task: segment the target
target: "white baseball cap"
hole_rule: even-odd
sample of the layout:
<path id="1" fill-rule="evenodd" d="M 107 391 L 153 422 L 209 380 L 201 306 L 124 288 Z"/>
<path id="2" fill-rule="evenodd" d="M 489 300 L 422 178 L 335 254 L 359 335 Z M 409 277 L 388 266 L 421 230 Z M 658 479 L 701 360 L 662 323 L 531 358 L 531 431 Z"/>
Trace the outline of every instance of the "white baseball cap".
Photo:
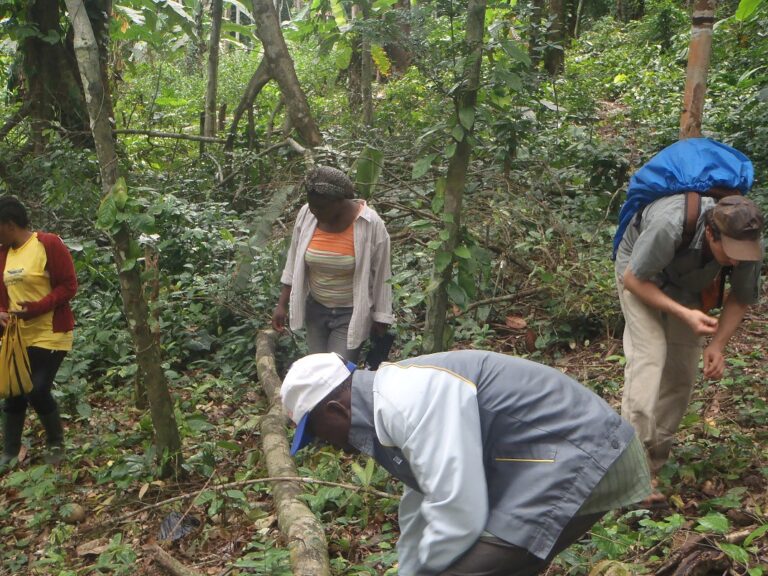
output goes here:
<path id="1" fill-rule="evenodd" d="M 309 444 L 314 438 L 307 426 L 310 413 L 318 404 L 346 380 L 356 368 L 355 364 L 346 361 L 339 355 L 335 353 L 319 353 L 306 356 L 294 362 L 284 379 L 281 388 L 281 396 L 283 407 L 287 415 L 297 426 L 290 452 L 292 456 L 299 450 Z"/>

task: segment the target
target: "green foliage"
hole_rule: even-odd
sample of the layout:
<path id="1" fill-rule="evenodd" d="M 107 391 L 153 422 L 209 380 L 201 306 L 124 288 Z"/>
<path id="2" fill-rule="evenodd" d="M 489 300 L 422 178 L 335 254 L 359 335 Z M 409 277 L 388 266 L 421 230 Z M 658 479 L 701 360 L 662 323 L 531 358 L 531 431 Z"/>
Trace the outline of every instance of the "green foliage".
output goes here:
<path id="1" fill-rule="evenodd" d="M 283 27 L 299 78 L 325 136 L 315 161 L 345 167 L 386 222 L 393 237 L 393 287 L 397 340 L 393 358 L 418 353 L 431 267 L 451 271 L 451 344 L 535 355 L 543 361 L 619 332 L 620 320 L 609 249 L 623 190 L 632 171 L 662 146 L 676 140 L 690 23 L 689 13 L 671 0 L 646 0 L 646 17 L 624 26 L 607 15 L 615 2 L 584 2 L 582 33 L 566 50 L 566 74 L 559 78 L 542 77 L 528 56 L 528 3 L 492 3 L 488 11 L 482 84 L 475 111 L 452 104 L 466 59 L 461 6 L 452 2 L 418 3 L 405 12 L 389 1 L 373 2 L 369 18 L 352 20 L 348 2 L 313 2 Z M 88 558 L 76 557 L 67 542 L 80 532 L 58 520 L 57 513 L 73 496 L 94 495 L 94 513 L 111 515 L 183 492 L 194 495 L 170 507 L 184 512 L 190 504 L 205 522 L 191 552 L 224 549 L 216 534 L 228 537 L 228 568 L 246 574 L 290 574 L 289 552 L 277 536 L 265 486 L 216 490 L 215 484 L 261 477 L 265 472 L 258 440 L 259 419 L 265 408 L 253 375 L 254 333 L 267 325 L 280 288 L 280 274 L 292 219 L 302 200 L 293 187 L 303 176 L 302 158 L 286 147 L 273 148 L 286 112 L 273 115 L 281 94 L 273 81 L 260 93 L 253 110 L 254 147 L 249 149 L 243 120 L 231 156 L 210 145 L 118 133 L 121 182 L 102 203 L 94 151 L 78 149 L 51 129 L 49 150 L 32 158 L 20 150 L 26 128 L 18 128 L 0 143 L 0 155 L 15 161 L 0 185 L 2 192 L 20 195 L 32 210 L 34 227 L 59 232 L 73 252 L 80 285 L 74 347 L 58 374 L 56 394 L 67 422 L 68 461 L 62 474 L 36 464 L 39 430 L 29 437 L 32 462 L 2 478 L 2 488 L 15 494 L 0 511 L 0 535 L 5 537 L 0 563 L 15 574 L 32 569 L 42 574 L 128 573 L 147 529 L 161 521 L 161 508 L 104 531 L 103 552 Z M 738 350 L 723 381 L 701 388 L 729 399 L 727 419 L 707 414 L 713 397 L 697 397 L 685 419 L 675 457 L 659 476 L 674 508 L 660 512 L 640 510 L 611 514 L 593 528 L 591 540 L 560 555 L 562 570 L 581 575 L 601 568 L 624 575 L 628 561 L 643 560 L 631 569 L 651 571 L 672 552 L 673 537 L 685 529 L 703 533 L 732 559 L 734 570 L 756 576 L 766 519 L 744 477 L 763 487 L 766 403 L 760 368 L 763 350 Z M 198 3 L 132 0 L 115 5 L 112 58 L 116 126 L 197 134 L 205 82 L 203 70 L 188 63 L 183 52 L 206 37 L 190 26 Z M 391 500 L 336 486 L 307 486 L 306 501 L 326 524 L 334 571 L 343 574 L 394 574 L 398 484 L 370 460 L 348 459 L 329 449 L 300 456 L 301 475 L 391 492 Z M 764 3 L 742 2 L 743 19 L 732 18 L 734 2 L 721 9 L 710 71 L 705 130 L 745 151 L 754 159 L 758 182 L 751 195 L 768 208 L 765 182 L 768 159 L 768 109 Z M 118 280 L 105 232 L 129 224 L 136 238 L 128 264 L 139 269 L 164 356 L 162 367 L 172 387 L 190 484 L 174 487 L 154 480 L 151 424 L 147 413 L 130 408 L 136 361 L 120 303 Z M 443 249 L 444 173 L 457 141 L 471 131 L 473 148 L 458 247 L 450 253 Z M 364 128 L 356 110 L 349 107 L 346 80 L 355 42 L 363 35 L 370 39 L 380 81 L 374 85 L 376 125 Z M 231 114 L 263 54 L 239 46 L 221 53 L 219 96 Z M 603 395 L 614 399 L 620 392 L 623 357 L 608 339 L 583 377 Z M 727 512 L 749 509 L 757 526 L 740 545 L 723 542 L 723 533 L 738 528 Z M 300 333 L 281 336 L 280 369 L 307 350 Z M 3 29 L 19 38 L 34 33 L 5 2 Z M 387 50 L 392 43 L 411 50 L 416 65 L 397 72 Z M 0 42 L 0 65 L 10 67 L 16 50 Z M 519 334 L 503 323 L 509 314 L 527 321 Z M 699 493 L 700 484 L 716 480 L 717 495 Z M 18 110 L 18 101 L 0 103 L 4 116 Z"/>

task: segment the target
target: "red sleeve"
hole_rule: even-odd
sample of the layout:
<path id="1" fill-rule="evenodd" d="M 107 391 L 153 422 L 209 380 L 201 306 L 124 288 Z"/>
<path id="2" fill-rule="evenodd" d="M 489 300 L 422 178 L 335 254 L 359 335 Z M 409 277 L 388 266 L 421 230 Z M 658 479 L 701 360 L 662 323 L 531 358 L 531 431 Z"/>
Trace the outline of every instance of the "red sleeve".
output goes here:
<path id="1" fill-rule="evenodd" d="M 7 256 L 7 248 L 3 246 L 0 250 L 0 312 L 8 312 L 9 300 L 6 286 L 5 286 L 3 278 Z"/>
<path id="2" fill-rule="evenodd" d="M 52 290 L 48 295 L 36 302 L 28 302 L 25 306 L 33 317 L 46 313 L 70 301 L 76 294 L 78 285 L 73 260 L 69 251 L 58 236 L 51 234 L 47 234 L 41 239 L 42 233 L 37 234 L 43 243 L 46 251 L 47 263 L 46 267 L 49 273 Z"/>

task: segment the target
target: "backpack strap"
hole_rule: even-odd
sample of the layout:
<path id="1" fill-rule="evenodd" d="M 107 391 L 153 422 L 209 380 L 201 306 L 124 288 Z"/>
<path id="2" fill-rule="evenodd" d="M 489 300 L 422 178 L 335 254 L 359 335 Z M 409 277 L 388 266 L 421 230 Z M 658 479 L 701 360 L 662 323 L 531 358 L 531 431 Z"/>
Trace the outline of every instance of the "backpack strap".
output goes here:
<path id="1" fill-rule="evenodd" d="M 690 245 L 695 235 L 701 208 L 701 195 L 697 192 L 689 191 L 685 193 L 685 218 L 683 226 L 682 242 L 679 251 L 687 249 Z"/>

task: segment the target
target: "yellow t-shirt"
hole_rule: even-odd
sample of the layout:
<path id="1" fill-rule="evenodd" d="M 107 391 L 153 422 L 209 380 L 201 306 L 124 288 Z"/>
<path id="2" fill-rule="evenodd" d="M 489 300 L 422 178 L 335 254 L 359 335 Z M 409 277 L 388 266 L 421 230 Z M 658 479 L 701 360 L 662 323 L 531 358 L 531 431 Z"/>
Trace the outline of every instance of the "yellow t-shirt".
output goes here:
<path id="1" fill-rule="evenodd" d="M 20 310 L 19 302 L 36 302 L 51 293 L 51 285 L 49 275 L 45 269 L 47 262 L 45 249 L 35 233 L 20 248 L 9 248 L 3 278 L 9 297 L 9 311 Z M 73 332 L 53 332 L 53 310 L 36 317 L 20 321 L 20 330 L 25 345 L 39 347 L 51 350 L 72 350 Z"/>

